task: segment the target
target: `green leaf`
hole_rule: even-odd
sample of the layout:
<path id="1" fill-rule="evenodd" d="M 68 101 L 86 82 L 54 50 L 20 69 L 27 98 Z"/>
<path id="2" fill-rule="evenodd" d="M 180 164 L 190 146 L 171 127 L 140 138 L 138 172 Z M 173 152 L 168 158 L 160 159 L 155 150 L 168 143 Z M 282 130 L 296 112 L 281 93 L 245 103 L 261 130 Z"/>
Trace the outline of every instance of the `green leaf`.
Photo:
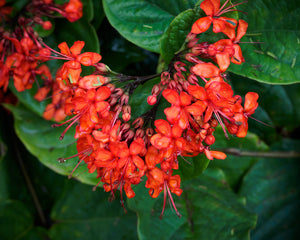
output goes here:
<path id="1" fill-rule="evenodd" d="M 77 153 L 74 135 L 74 129 L 69 130 L 62 141 L 58 139 L 64 128 L 51 128 L 51 122 L 44 120 L 21 105 L 17 107 L 11 106 L 5 106 L 10 109 L 14 115 L 15 121 L 14 123 L 16 132 L 18 136 L 32 155 L 37 157 L 40 162 L 51 169 L 60 174 L 69 175 L 78 162 L 76 158 L 68 160 L 64 163 L 60 163 L 56 160 L 61 157 L 68 157 Z M 77 179 L 85 183 L 94 185 L 99 181 L 96 177 L 96 173 L 91 174 L 86 171 L 87 169 L 85 164 L 79 166 L 73 175 Z"/>
<path id="2" fill-rule="evenodd" d="M 30 213 L 27 209 L 22 202 L 18 201 L 7 200 L 5 201 L 0 201 L 0 237 L 2 240 L 6 240 L 17 239 L 21 237 L 27 233 L 33 225 L 33 219 Z"/>
<path id="3" fill-rule="evenodd" d="M 242 157 L 230 155 L 227 155 L 227 158 L 224 160 L 219 160 L 215 159 L 209 163 L 209 168 L 216 169 L 221 169 L 224 173 L 226 177 L 226 181 L 233 189 L 237 188 L 245 173 L 258 159 L 257 157 Z M 241 138 L 230 136 L 229 140 L 225 138 L 223 130 L 218 126 L 214 134 L 216 141 L 212 147 L 212 149 L 216 149 L 221 151 L 224 149 L 234 149 L 239 152 L 248 151 L 265 151 L 269 150 L 268 146 L 263 142 L 253 133 L 249 132 L 245 138 Z"/>
<path id="4" fill-rule="evenodd" d="M 192 179 L 202 174 L 204 171 L 208 166 L 210 162 L 204 154 L 199 154 L 198 156 L 192 157 L 184 157 L 184 159 L 181 157 L 178 158 L 179 164 L 179 170 L 175 171 L 175 173 L 180 175 L 182 179 L 183 180 L 187 180 Z"/>
<path id="5" fill-rule="evenodd" d="M 168 64 L 174 56 L 174 55 L 182 46 L 185 41 L 187 35 L 190 31 L 193 23 L 197 18 L 195 20 L 195 14 L 194 10 L 189 9 L 181 13 L 171 22 L 170 26 L 167 31 L 163 34 L 160 40 L 160 50 L 162 57 L 164 60 L 166 64 Z"/>
<path id="6" fill-rule="evenodd" d="M 160 53 L 159 44 L 159 40 L 161 36 L 165 31 L 175 16 L 186 9 L 193 8 L 196 1 L 192 0 L 185 1 L 179 0 L 167 0 L 163 1 L 157 0 L 143 0 L 145 1 L 133 0 L 124 1 L 120 0 L 103 0 L 103 4 L 104 10 L 109 21 L 114 28 L 116 28 L 119 33 L 128 40 L 141 47 L 150 51 Z"/>
<path id="7" fill-rule="evenodd" d="M 237 74 L 262 82 L 276 84 L 288 84 L 300 82 L 300 62 L 299 58 L 300 52 L 300 42 L 299 19 L 300 9 L 299 2 L 295 0 L 287 2 L 284 0 L 278 0 L 274 5 L 271 1 L 265 0 L 259 0 L 248 2 L 239 6 L 240 10 L 247 12 L 242 18 L 248 22 L 249 26 L 246 37 L 242 38 L 241 42 L 264 42 L 260 44 L 241 44 L 243 55 L 246 61 L 240 66 L 231 63 L 229 70 Z"/>
<path id="8" fill-rule="evenodd" d="M 96 0 L 91 0 L 93 1 L 93 5 L 94 17 L 91 22 L 95 29 L 98 30 L 98 28 L 99 28 L 101 24 L 103 19 L 104 19 L 105 15 L 102 3 L 102 1 Z"/>
<path id="9" fill-rule="evenodd" d="M 64 193 L 54 206 L 51 212 L 51 217 L 55 222 L 49 231 L 51 239 L 115 239 L 136 239 L 136 217 L 134 213 L 130 211 L 126 214 L 118 201 L 109 202 L 108 200 L 109 194 L 100 190 L 93 192 L 90 187 L 73 181 L 70 181 L 66 184 Z"/>
<path id="10" fill-rule="evenodd" d="M 175 213 L 167 205 L 164 216 L 162 220 L 158 220 L 162 207 L 162 203 L 163 193 L 156 199 L 152 199 L 147 193 L 143 186 L 137 186 L 136 190 L 136 197 L 128 200 L 129 207 L 137 212 L 139 218 L 138 231 L 139 239 L 203 239 L 207 240 L 214 239 L 249 239 L 249 232 L 255 225 L 256 219 L 255 215 L 246 210 L 241 200 L 227 187 L 215 180 L 207 176 L 201 175 L 196 179 L 183 182 L 183 192 L 180 198 L 175 197 L 175 201 L 182 216 L 181 218 L 176 217 Z"/>
<path id="11" fill-rule="evenodd" d="M 300 177 L 299 159 L 277 158 L 269 159 L 262 159 L 254 165 L 244 178 L 239 194 L 247 197 L 247 206 L 249 210 L 258 214 L 258 219 L 257 226 L 251 233 L 253 240 L 276 239 L 297 239 L 300 237 L 299 224 L 300 204 L 299 175 Z M 286 139 L 271 147 L 275 151 L 281 150 L 286 151 L 299 151 L 300 142 L 295 140 L 290 140 Z"/>
<path id="12" fill-rule="evenodd" d="M 132 119 L 134 119 L 140 116 L 150 110 L 153 106 L 149 105 L 147 102 L 147 97 L 152 94 L 151 93 L 153 86 L 161 80 L 159 78 L 155 78 L 155 79 L 150 80 L 136 88 L 133 94 L 130 96 L 129 101 L 129 105 L 130 105 L 132 109 L 131 108 L 132 115 Z"/>

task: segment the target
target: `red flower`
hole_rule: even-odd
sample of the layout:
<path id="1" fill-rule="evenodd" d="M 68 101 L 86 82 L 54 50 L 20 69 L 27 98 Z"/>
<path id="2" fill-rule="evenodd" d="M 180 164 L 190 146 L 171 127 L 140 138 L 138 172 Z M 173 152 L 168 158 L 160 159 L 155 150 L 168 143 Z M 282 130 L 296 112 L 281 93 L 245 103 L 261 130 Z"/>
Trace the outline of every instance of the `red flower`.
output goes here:
<path id="1" fill-rule="evenodd" d="M 204 32 L 208 30 L 212 22 L 213 24 L 213 32 L 218 33 L 218 32 L 222 32 L 228 36 L 229 37 L 231 37 L 238 22 L 234 19 L 225 17 L 220 17 L 220 14 L 221 15 L 228 11 L 228 9 L 233 7 L 233 6 L 223 9 L 227 3 L 228 1 L 220 8 L 220 0 L 205 0 L 200 4 L 200 8 L 206 13 L 207 17 L 204 17 L 199 19 L 193 24 L 192 28 L 191 33 L 199 34 Z"/>

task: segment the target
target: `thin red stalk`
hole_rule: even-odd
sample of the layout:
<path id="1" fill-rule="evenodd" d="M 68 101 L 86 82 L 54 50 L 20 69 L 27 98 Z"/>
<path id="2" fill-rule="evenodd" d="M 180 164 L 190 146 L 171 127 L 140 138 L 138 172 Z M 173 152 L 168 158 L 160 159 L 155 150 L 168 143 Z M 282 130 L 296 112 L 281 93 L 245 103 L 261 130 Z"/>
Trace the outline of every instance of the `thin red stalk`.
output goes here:
<path id="1" fill-rule="evenodd" d="M 215 115 L 222 128 L 224 132 L 225 137 L 228 139 L 229 139 L 229 137 L 226 131 L 224 124 L 221 119 L 218 113 L 219 112 L 217 112 L 214 110 Z"/>
<path id="2" fill-rule="evenodd" d="M 177 209 L 171 193 L 169 188 L 167 185 L 167 189 L 169 197 L 169 198 L 175 211 L 177 216 L 180 217 L 181 217 L 181 215 Z"/>
<path id="3" fill-rule="evenodd" d="M 165 180 L 164 185 L 164 197 L 163 208 L 159 218 L 161 220 L 163 216 L 165 208 L 166 200 L 167 194 L 166 196 L 167 193 L 166 188 L 166 184 L 167 184 Z"/>
<path id="4" fill-rule="evenodd" d="M 74 172 L 79 166 L 80 164 L 83 160 L 82 158 L 81 160 L 79 160 L 77 164 L 68 177 L 70 179 L 71 179 Z"/>

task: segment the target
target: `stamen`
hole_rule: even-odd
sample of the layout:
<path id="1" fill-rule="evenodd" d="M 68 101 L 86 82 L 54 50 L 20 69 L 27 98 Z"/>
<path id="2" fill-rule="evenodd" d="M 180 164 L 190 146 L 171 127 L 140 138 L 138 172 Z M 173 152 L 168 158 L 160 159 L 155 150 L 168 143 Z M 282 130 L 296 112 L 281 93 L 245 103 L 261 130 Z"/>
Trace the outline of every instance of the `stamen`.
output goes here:
<path id="1" fill-rule="evenodd" d="M 181 217 L 181 215 L 177 209 L 171 193 L 169 188 L 167 185 L 167 189 L 169 197 L 169 198 L 175 211 L 177 216 L 180 217 Z"/>
<path id="2" fill-rule="evenodd" d="M 164 210 L 165 210 L 166 198 L 167 194 L 166 196 L 167 193 L 166 188 L 166 184 L 167 184 L 165 180 L 164 185 L 164 197 L 163 208 L 159 218 L 161 220 L 163 218 Z"/>
<path id="3" fill-rule="evenodd" d="M 248 116 L 247 117 L 252 119 L 262 124 L 272 128 L 276 128 L 275 127 L 261 121 L 251 116 L 246 115 Z"/>
<path id="4" fill-rule="evenodd" d="M 214 109 L 214 111 L 216 118 L 220 124 L 224 132 L 225 137 L 228 139 L 229 139 L 229 137 L 226 131 L 224 124 L 221 119 L 218 113 L 218 111 L 217 113 Z"/>
<path id="5" fill-rule="evenodd" d="M 101 182 L 101 178 L 98 183 L 97 182 L 96 186 L 93 187 L 93 191 L 96 191 L 96 189 L 99 185 Z"/>
<path id="6" fill-rule="evenodd" d="M 74 172 L 79 166 L 80 164 L 83 160 L 82 158 L 81 160 L 79 160 L 77 164 L 68 177 L 70 179 L 71 179 Z"/>

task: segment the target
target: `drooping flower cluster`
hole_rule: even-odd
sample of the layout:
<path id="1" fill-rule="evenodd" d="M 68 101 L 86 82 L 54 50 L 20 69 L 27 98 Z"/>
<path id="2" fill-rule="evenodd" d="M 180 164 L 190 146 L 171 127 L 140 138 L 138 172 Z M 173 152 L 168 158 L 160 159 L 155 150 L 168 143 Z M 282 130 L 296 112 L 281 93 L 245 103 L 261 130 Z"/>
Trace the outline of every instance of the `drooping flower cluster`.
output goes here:
<path id="1" fill-rule="evenodd" d="M 35 98 L 40 101 L 43 100 L 53 87 L 55 91 L 55 82 L 54 84 L 50 71 L 45 62 L 49 60 L 51 53 L 49 49 L 43 46 L 39 40 L 39 36 L 34 30 L 34 26 L 38 24 L 42 26 L 46 30 L 52 29 L 52 23 L 48 20 L 42 20 L 45 18 L 54 17 L 55 11 L 70 21 L 77 21 L 82 15 L 82 4 L 80 0 L 71 0 L 67 3 L 62 5 L 53 4 L 52 0 L 33 0 L 16 16 L 9 16 L 12 12 L 13 8 L 5 5 L 5 0 L 0 1 L 0 21 L 2 26 L 0 30 L 0 91 L 6 92 L 11 76 L 13 80 L 16 90 L 20 92 L 31 88 L 34 83 L 38 84 L 40 78 L 43 85 L 36 94 Z M 55 120 L 61 120 L 59 117 Z"/>
<path id="2" fill-rule="evenodd" d="M 75 136 L 78 153 L 71 157 L 59 158 L 61 162 L 78 155 L 79 160 L 71 175 L 80 164 L 86 164 L 90 173 L 97 172 L 97 176 L 105 191 L 110 192 L 113 197 L 116 190 L 120 191 L 122 200 L 123 189 L 128 199 L 135 196 L 133 186 L 139 184 L 146 177 L 145 185 L 151 197 L 156 198 L 164 191 L 163 214 L 167 197 L 168 196 L 178 216 L 180 216 L 172 197 L 172 193 L 180 196 L 182 192 L 180 175 L 174 175 L 174 170 L 179 169 L 179 160 L 203 154 L 210 160 L 227 158 L 225 153 L 212 150 L 211 147 L 216 140 L 214 136 L 215 128 L 220 124 L 227 137 L 229 133 L 238 137 L 245 137 L 248 129 L 248 117 L 253 114 L 258 105 L 258 94 L 251 92 L 247 93 L 243 105 L 242 96 L 235 95 L 225 76 L 225 72 L 231 63 L 242 64 L 244 60 L 239 43 L 241 38 L 246 34 L 247 22 L 221 16 L 234 6 L 227 7 L 228 0 L 220 8 L 220 0 L 204 0 L 199 7 L 208 15 L 199 19 L 194 23 L 187 37 L 185 49 L 178 53 L 170 63 L 167 70 L 157 75 L 142 77 L 126 76 L 112 72 L 105 64 L 99 62 L 102 56 L 93 52 L 81 52 L 85 45 L 83 41 L 77 41 L 70 47 L 64 42 L 58 45 L 60 52 L 54 50 L 36 40 L 32 41 L 33 33 L 27 30 L 21 40 L 9 36 L 5 36 L 5 44 L 12 43 L 16 49 L 6 60 L 1 69 L 1 75 L 8 74 L 4 83 L 1 77 L 0 86 L 6 88 L 10 73 L 12 73 L 16 88 L 20 91 L 31 87 L 33 76 L 40 75 L 45 82 L 34 97 L 42 101 L 52 90 L 52 102 L 46 107 L 43 117 L 48 120 L 53 119 L 58 122 L 68 118 L 64 123 L 52 125 L 56 127 L 68 124 L 60 137 L 61 140 L 71 127 L 75 126 Z M 160 75 L 160 82 L 154 85 L 151 94 L 145 100 L 152 108 L 135 119 L 131 119 L 130 95 L 139 85 Z M 57 11 L 71 21 L 81 16 L 80 10 L 82 6 L 75 0 L 64 6 L 64 14 L 54 6 L 42 8 L 39 4 L 51 5 L 52 1 L 44 1 L 33 1 L 39 8 L 41 13 L 48 11 Z M 212 24 L 214 33 L 219 33 L 227 38 L 214 42 L 200 42 L 197 35 L 208 31 Z M 60 59 L 65 60 L 53 80 L 47 66 L 37 64 L 50 59 Z M 166 119 L 156 119 L 156 113 L 162 97 L 170 104 L 164 111 Z M 82 66 L 94 67 L 96 71 L 92 75 L 82 76 Z M 21 83 L 17 78 L 21 75 Z"/>

